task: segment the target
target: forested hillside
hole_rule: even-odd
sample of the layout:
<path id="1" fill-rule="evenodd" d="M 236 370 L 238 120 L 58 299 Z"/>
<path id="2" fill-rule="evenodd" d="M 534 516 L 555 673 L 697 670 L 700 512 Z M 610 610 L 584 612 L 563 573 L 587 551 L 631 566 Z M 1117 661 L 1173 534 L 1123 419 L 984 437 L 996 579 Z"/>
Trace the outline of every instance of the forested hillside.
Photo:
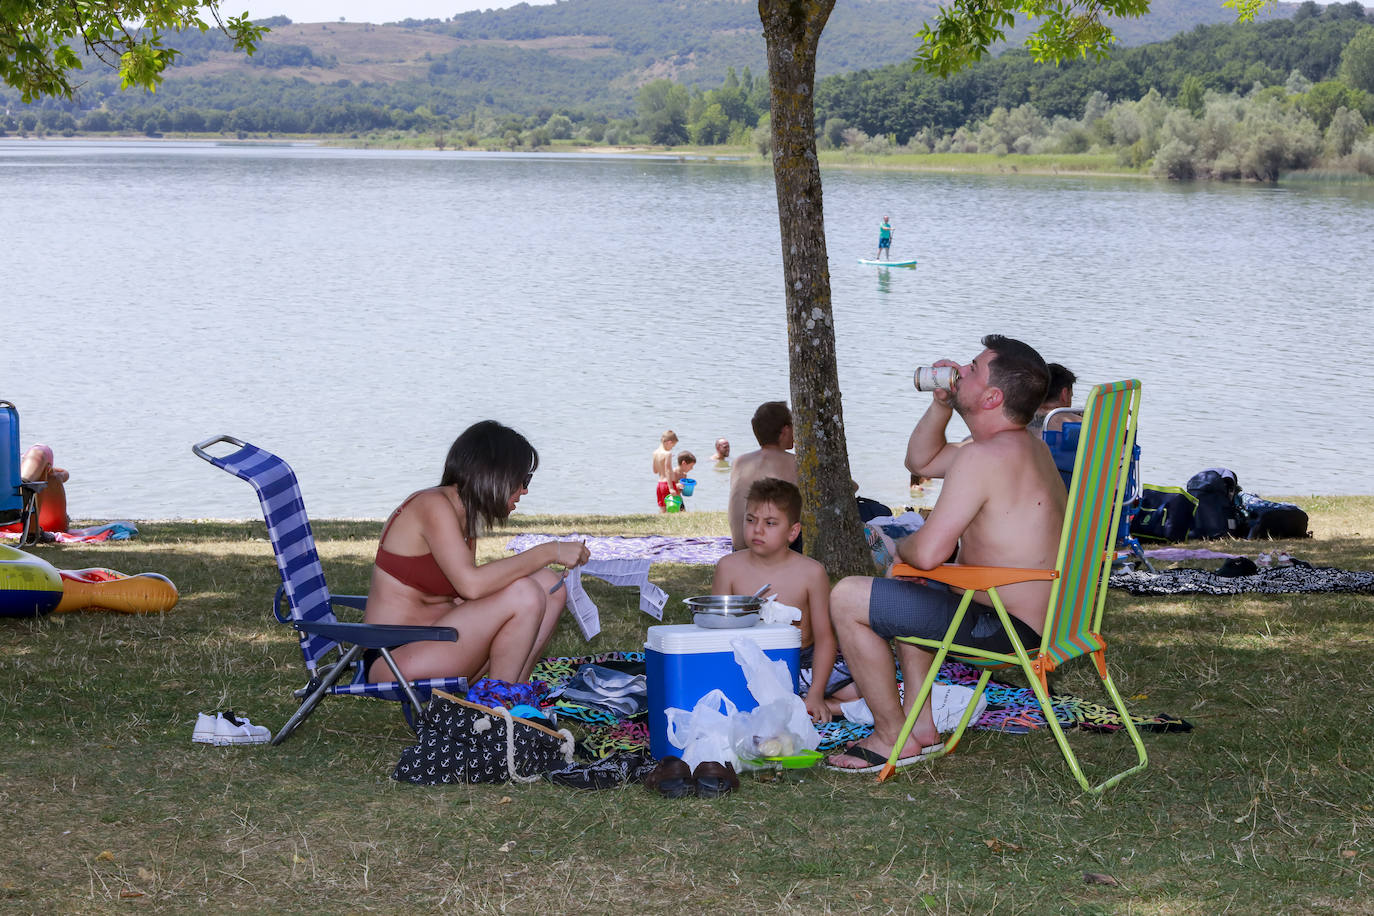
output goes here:
<path id="1" fill-rule="evenodd" d="M 470 14 L 439 22 L 383 26 L 271 21 L 274 39 L 249 60 L 233 56 L 216 33 L 183 36 L 184 59 L 157 95 L 112 92 L 110 77 L 100 77 L 75 104 L 52 99 L 34 107 L 1 98 L 0 134 L 124 133 L 233 136 L 340 135 L 413 145 L 537 149 L 563 144 L 730 145 L 768 151 L 768 83 L 762 67 L 733 66 L 724 48 L 737 46 L 746 61 L 754 27 L 729 28 L 748 4 L 713 0 L 572 0 L 552 6 Z M 1275 179 L 1286 171 L 1320 169 L 1339 175 L 1374 174 L 1374 15 L 1356 1 L 1321 6 L 1304 1 L 1285 19 L 1195 26 L 1166 41 L 1117 49 L 1111 58 L 1044 65 L 1016 47 L 944 80 L 914 71 L 903 50 L 894 45 L 895 62 L 831 74 L 815 87 L 819 147 L 843 158 L 961 154 L 1089 157 L 1100 167 L 1150 170 L 1160 176 Z M 855 54 L 878 37 L 873 24 L 897 8 L 896 0 L 844 0 L 841 7 L 871 12 L 873 19 L 826 32 Z M 717 39 L 693 45 L 689 25 Z M 618 12 L 623 19 L 587 18 L 596 10 Z M 699 81 L 719 65 L 717 81 Z"/>
<path id="2" fill-rule="evenodd" d="M 1111 101 L 1140 99 L 1151 89 L 1169 99 L 1177 97 L 1186 83 L 1199 100 L 1204 92 L 1245 92 L 1255 86 L 1282 86 L 1295 71 L 1312 84 L 1335 79 L 1343 50 L 1356 32 L 1373 20 L 1358 3 L 1334 4 L 1324 8 L 1308 3 L 1292 18 L 1252 24 L 1201 25 L 1168 41 L 1120 50 L 1106 61 L 1078 60 L 1051 67 L 1035 63 L 1024 50 L 1014 49 L 944 80 L 898 65 L 834 76 L 820 81 L 816 91 L 817 123 L 837 117 L 871 135 L 891 135 L 901 144 L 924 126 L 943 133 L 986 118 L 997 108 L 1012 109 L 1029 103 L 1044 117 L 1080 117 L 1090 96 L 1099 92 Z"/>
<path id="3" fill-rule="evenodd" d="M 748 0 L 563 0 L 556 4 L 464 13 L 446 21 L 408 21 L 380 26 L 344 23 L 292 23 L 281 16 L 267 21 L 273 30 L 250 59 L 234 53 L 220 33 L 182 33 L 172 44 L 184 53 L 156 96 L 118 91 L 115 78 L 93 61 L 87 65 L 91 76 L 76 101 L 42 104 L 78 115 L 102 109 L 122 121 L 124 113 L 162 110 L 172 116 L 167 129 L 194 129 L 176 123 L 175 113 L 191 109 L 241 114 L 218 122 L 232 129 L 331 132 L 426 125 L 435 117 L 453 119 L 568 110 L 612 118 L 632 114 L 640 87 L 661 77 L 689 87 L 719 87 L 730 68 L 764 73 L 764 47 L 756 5 Z M 914 32 L 935 10 L 934 0 L 840 0 L 823 35 L 818 62 L 819 76 L 904 64 L 915 51 Z M 1234 15 L 1217 0 L 1155 0 L 1149 17 L 1116 23 L 1123 46 L 1162 39 L 1199 24 L 1231 21 Z M 0 93 L 12 114 L 21 109 L 15 93 Z M 1291 4 L 1265 11 L 1269 18 L 1292 14 Z M 270 117 L 247 117 L 247 112 L 270 112 Z"/>

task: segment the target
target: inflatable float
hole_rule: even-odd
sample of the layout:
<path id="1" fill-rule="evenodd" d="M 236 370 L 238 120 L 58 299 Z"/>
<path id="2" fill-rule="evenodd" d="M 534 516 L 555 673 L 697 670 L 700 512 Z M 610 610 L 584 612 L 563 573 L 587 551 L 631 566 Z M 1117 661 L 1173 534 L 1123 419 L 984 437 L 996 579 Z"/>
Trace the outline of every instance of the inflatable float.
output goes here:
<path id="1" fill-rule="evenodd" d="M 167 577 L 154 573 L 128 575 L 107 569 L 58 570 L 46 561 L 11 547 L 0 545 L 0 616 L 27 617 L 82 610 L 112 611 L 122 613 L 161 613 L 174 607 L 179 597 L 176 587 Z"/>

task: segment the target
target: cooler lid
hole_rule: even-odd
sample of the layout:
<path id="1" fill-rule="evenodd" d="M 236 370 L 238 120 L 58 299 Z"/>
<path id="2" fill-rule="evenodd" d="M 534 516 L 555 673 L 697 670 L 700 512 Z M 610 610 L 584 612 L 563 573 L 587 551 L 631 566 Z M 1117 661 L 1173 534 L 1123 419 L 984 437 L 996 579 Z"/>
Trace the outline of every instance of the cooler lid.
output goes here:
<path id="1" fill-rule="evenodd" d="M 687 624 L 650 626 L 647 630 L 646 650 L 667 654 L 680 654 L 733 651 L 731 641 L 736 638 L 752 639 L 763 650 L 801 648 L 801 632 L 798 627 L 788 624 L 758 624 L 752 627 L 712 629 Z"/>

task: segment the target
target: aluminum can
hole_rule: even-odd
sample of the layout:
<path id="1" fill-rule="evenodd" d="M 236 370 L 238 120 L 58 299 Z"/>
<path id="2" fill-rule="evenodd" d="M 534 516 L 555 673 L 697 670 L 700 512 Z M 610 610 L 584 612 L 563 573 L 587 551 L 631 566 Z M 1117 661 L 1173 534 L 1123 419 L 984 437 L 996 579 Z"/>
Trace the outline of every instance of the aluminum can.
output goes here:
<path id="1" fill-rule="evenodd" d="M 953 393 L 957 382 L 957 375 L 955 367 L 945 366 L 936 367 L 920 367 L 915 371 L 914 384 L 917 390 L 930 392 L 940 389 Z"/>

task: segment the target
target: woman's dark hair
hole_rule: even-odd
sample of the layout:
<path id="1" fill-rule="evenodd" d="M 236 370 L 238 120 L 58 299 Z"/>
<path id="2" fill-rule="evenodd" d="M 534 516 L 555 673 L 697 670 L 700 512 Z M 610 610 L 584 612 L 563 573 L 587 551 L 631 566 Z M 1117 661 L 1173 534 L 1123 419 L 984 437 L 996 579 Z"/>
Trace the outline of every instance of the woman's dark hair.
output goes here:
<path id="1" fill-rule="evenodd" d="M 445 460 L 440 486 L 455 486 L 466 511 L 466 536 L 471 538 L 508 516 L 510 497 L 527 484 L 539 464 L 537 451 L 520 433 L 493 420 L 484 420 L 470 426 L 452 443 Z"/>

